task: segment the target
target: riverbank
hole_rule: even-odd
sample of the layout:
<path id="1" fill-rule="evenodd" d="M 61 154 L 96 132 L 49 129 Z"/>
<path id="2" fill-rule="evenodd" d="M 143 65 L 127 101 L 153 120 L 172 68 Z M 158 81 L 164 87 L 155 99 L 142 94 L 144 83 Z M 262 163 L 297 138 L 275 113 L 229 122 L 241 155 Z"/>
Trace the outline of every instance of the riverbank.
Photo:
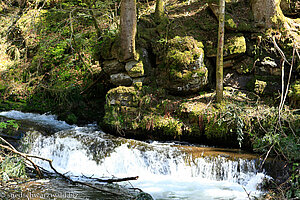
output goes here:
<path id="1" fill-rule="evenodd" d="M 159 20 L 155 19 L 154 14 L 155 1 L 138 3 L 136 47 L 137 51 L 136 57 L 129 61 L 120 61 L 118 52 L 119 36 L 119 22 L 118 3 L 90 4 L 70 1 L 53 3 L 35 4 L 28 3 L 22 7 L 15 3 L 0 2 L 0 17 L 0 90 L 1 94 L 0 111 L 19 110 L 26 112 L 51 113 L 70 124 L 84 124 L 95 122 L 108 132 L 118 136 L 143 140 L 178 141 L 215 146 L 240 148 L 260 153 L 265 156 L 277 156 L 286 161 L 296 173 L 299 168 L 299 136 L 300 119 L 299 106 L 300 98 L 299 75 L 300 67 L 297 55 L 300 23 L 297 5 L 290 2 L 293 7 L 283 9 L 284 14 L 294 18 L 285 18 L 285 24 L 289 24 L 289 29 L 276 26 L 266 30 L 254 20 L 249 1 L 227 1 L 226 10 L 224 58 L 224 101 L 219 104 L 215 103 L 215 70 L 218 20 L 217 15 L 217 2 L 209 0 L 201 1 L 180 1 L 170 0 L 165 4 L 166 14 Z M 284 57 L 288 63 L 293 63 L 293 68 L 286 63 L 282 64 Z M 292 182 L 298 179 L 291 176 Z"/>

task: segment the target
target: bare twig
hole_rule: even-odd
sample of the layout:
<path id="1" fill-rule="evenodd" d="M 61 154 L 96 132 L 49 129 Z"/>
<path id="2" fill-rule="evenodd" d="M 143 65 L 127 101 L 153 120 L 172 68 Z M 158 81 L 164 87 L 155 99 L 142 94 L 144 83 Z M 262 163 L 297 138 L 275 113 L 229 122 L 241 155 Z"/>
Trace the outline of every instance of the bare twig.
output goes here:
<path id="1" fill-rule="evenodd" d="M 251 193 L 250 191 L 249 194 L 244 186 L 243 185 L 242 187 L 246 193 L 249 200 L 251 200 L 250 192 Z"/>
<path id="2" fill-rule="evenodd" d="M 64 179 L 75 185 L 77 184 L 84 185 L 102 192 L 110 193 L 111 194 L 121 196 L 126 196 L 132 198 L 132 196 L 125 194 L 121 194 L 114 192 L 108 190 L 103 188 L 99 188 L 95 186 L 88 183 L 83 182 L 79 181 L 74 181 L 69 177 L 59 172 L 53 167 L 52 160 L 50 159 L 44 158 L 39 156 L 27 154 L 18 151 L 13 147 L 11 148 L 12 145 L 10 144 L 4 139 L 0 137 L 1 141 L 2 141 L 8 145 L 8 146 L 0 144 L 0 147 L 4 149 L 8 150 L 24 158 L 32 164 L 40 177 L 42 177 L 41 170 L 40 172 L 39 167 L 29 158 L 34 158 L 39 159 L 45 161 L 47 161 L 51 169 L 57 174 Z M 134 177 L 130 177 L 117 179 L 103 179 L 103 180 L 98 178 L 94 179 L 100 182 L 105 182 L 109 183 L 126 181 L 131 180 L 137 180 L 138 178 L 138 176 Z"/>
<path id="3" fill-rule="evenodd" d="M 268 151 L 263 161 L 260 166 L 260 168 L 261 170 L 267 158 L 268 157 L 271 150 L 274 146 L 275 145 L 273 142 L 273 144 Z"/>

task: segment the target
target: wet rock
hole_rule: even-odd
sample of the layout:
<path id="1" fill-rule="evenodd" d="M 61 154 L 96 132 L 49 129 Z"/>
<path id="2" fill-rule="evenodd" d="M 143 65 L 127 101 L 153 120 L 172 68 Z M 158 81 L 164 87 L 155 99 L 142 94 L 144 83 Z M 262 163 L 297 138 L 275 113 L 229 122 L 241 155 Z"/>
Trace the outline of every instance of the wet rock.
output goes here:
<path id="1" fill-rule="evenodd" d="M 117 60 L 108 60 L 103 62 L 103 68 L 104 72 L 110 75 L 113 74 L 119 73 L 126 70 L 125 69 L 125 68 L 123 63 L 121 63 Z"/>
<path id="2" fill-rule="evenodd" d="M 132 79 L 128 74 L 124 73 L 117 73 L 119 74 L 114 74 L 110 75 L 110 79 L 113 84 L 117 86 L 130 86 L 132 83 Z"/>

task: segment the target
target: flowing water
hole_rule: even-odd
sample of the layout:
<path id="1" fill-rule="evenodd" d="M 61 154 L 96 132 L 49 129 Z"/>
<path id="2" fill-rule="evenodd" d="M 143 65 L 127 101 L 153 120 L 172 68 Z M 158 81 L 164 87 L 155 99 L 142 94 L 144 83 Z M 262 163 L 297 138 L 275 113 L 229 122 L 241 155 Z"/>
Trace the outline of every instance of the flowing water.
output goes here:
<path id="1" fill-rule="evenodd" d="M 232 149 L 225 149 L 179 145 L 174 143 L 144 142 L 121 138 L 114 137 L 101 131 L 94 125 L 88 125 L 84 127 L 71 126 L 61 121 L 56 120 L 54 115 L 42 115 L 13 111 L 0 113 L 0 115 L 16 119 L 29 120 L 41 125 L 51 127 L 56 133 L 50 136 L 46 136 L 36 132 L 32 132 L 25 137 L 23 143 L 29 153 L 51 159 L 53 160 L 53 165 L 59 172 L 64 173 L 76 180 L 89 181 L 87 177 L 100 178 L 108 178 L 115 177 L 119 178 L 135 176 L 139 176 L 139 180 L 120 183 L 118 185 L 123 188 L 138 188 L 152 195 L 154 199 L 185 199 L 194 200 L 217 199 L 249 199 L 247 195 L 254 196 L 258 196 L 262 194 L 260 187 L 264 179 L 270 179 L 262 170 L 258 170 L 262 160 L 254 155 L 242 153 L 241 151 Z M 78 192 L 84 194 L 86 199 L 106 199 L 97 197 L 88 188 L 88 192 L 81 190 Z M 50 171 L 52 171 L 47 162 L 39 160 L 34 160 L 38 165 Z M 107 199 L 118 199 L 113 197 Z"/>

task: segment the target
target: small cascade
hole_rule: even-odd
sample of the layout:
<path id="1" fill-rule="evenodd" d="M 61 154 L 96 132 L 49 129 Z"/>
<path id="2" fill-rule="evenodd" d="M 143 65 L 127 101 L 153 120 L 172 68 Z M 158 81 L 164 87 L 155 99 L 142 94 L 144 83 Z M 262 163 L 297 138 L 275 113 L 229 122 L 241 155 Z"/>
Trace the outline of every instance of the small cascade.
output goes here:
<path id="1" fill-rule="evenodd" d="M 61 130 L 50 136 L 44 136 L 38 133 L 27 136 L 26 142 L 31 145 L 29 153 L 51 159 L 53 160 L 53 165 L 59 172 L 64 173 L 74 178 L 94 177 L 101 178 L 140 176 L 137 181 L 130 181 L 133 186 L 151 194 L 156 199 L 244 199 L 248 199 L 248 193 L 252 196 L 258 196 L 262 193 L 258 188 L 265 178 L 270 178 L 262 172 L 258 171 L 259 159 L 251 158 L 247 159 L 234 155 L 224 153 L 210 154 L 205 153 L 211 148 L 204 148 L 154 142 L 149 144 L 144 142 L 121 138 L 117 138 L 98 130 L 95 126 L 90 126 L 86 127 L 71 127 Z M 51 170 L 46 162 L 36 159 L 36 163 L 46 169 Z M 129 183 L 125 182 L 120 184 L 126 187 Z M 38 118 L 38 114 L 34 117 Z"/>

